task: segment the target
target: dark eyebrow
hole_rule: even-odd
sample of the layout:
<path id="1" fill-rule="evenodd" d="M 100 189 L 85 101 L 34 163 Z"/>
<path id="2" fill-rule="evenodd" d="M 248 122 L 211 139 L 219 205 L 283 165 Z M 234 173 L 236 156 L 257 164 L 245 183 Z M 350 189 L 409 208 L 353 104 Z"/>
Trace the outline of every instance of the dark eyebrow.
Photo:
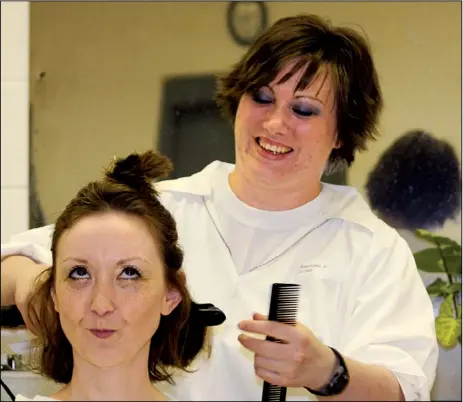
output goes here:
<path id="1" fill-rule="evenodd" d="M 149 264 L 149 261 L 146 260 L 140 257 L 130 257 L 128 258 L 119 260 L 117 263 L 117 265 L 123 265 L 128 262 L 136 260 L 140 260 L 144 262 Z"/>
<path id="2" fill-rule="evenodd" d="M 117 262 L 116 265 L 123 265 L 130 261 L 139 260 L 149 263 L 148 261 L 140 257 L 131 257 L 123 259 L 122 259 Z M 88 260 L 83 259 L 79 258 L 71 257 L 69 257 L 62 260 L 63 262 L 70 261 L 70 260 L 73 261 L 83 264 L 87 264 L 89 263 Z"/>

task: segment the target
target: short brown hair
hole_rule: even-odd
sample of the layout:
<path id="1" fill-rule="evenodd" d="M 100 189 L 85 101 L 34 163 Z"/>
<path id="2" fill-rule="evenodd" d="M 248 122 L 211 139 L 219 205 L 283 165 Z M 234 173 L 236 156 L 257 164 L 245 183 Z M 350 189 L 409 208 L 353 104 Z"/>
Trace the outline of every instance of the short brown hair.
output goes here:
<path id="1" fill-rule="evenodd" d="M 169 159 L 151 151 L 141 154 L 132 154 L 124 159 L 119 159 L 107 173 L 104 179 L 90 183 L 82 188 L 57 219 L 53 235 L 51 248 L 53 259 L 53 266 L 44 272 L 44 277 L 39 279 L 29 302 L 29 314 L 32 321 L 38 329 L 38 352 L 34 370 L 60 383 L 69 383 L 72 377 L 73 367 L 72 347 L 61 327 L 58 313 L 55 311 L 51 295 L 55 280 L 55 266 L 58 243 L 64 231 L 69 229 L 81 219 L 90 215 L 110 211 L 117 211 L 139 217 L 146 223 L 160 247 L 164 264 L 166 281 L 169 287 L 177 288 L 183 298 L 176 308 L 168 316 L 162 316 L 157 330 L 151 339 L 148 363 L 149 374 L 151 381 L 173 381 L 168 368 L 178 368 L 184 370 L 207 344 L 207 331 L 203 323 L 191 314 L 192 300 L 186 285 L 184 276 L 180 271 L 183 260 L 183 253 L 178 244 L 178 236 L 174 219 L 158 199 L 158 195 L 152 184 L 152 180 L 167 175 L 172 167 Z"/>
<path id="2" fill-rule="evenodd" d="M 294 73 L 307 66 L 297 86 L 298 90 L 308 87 L 321 68 L 327 66 L 332 78 L 335 89 L 335 99 L 338 139 L 341 145 L 339 149 L 334 149 L 329 157 L 331 170 L 342 164 L 350 165 L 354 160 L 356 151 L 366 149 L 366 140 L 376 138 L 379 115 L 383 104 L 382 95 L 376 70 L 373 61 L 370 48 L 366 38 L 353 29 L 342 27 L 333 27 L 330 22 L 316 15 L 301 15 L 280 19 L 270 27 L 256 40 L 243 57 L 228 74 L 219 77 L 216 97 L 217 103 L 224 115 L 230 117 L 234 120 L 240 99 L 244 93 L 250 93 L 272 82 L 281 70 L 291 61 L 297 62 L 288 76 L 283 77 L 280 83 L 287 81 Z"/>

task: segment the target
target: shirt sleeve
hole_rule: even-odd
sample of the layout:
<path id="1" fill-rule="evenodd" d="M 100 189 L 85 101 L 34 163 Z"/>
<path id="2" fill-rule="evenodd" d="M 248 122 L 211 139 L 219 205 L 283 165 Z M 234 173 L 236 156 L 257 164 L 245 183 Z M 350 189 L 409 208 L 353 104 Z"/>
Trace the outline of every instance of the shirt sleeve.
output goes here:
<path id="1" fill-rule="evenodd" d="M 47 264 L 51 265 L 52 263 L 51 243 L 54 225 L 46 226 L 29 230 L 16 235 L 13 235 L 8 243 L 2 243 L 1 248 L 1 258 L 13 255 L 20 255 L 28 257 L 38 263 Z"/>
<path id="2" fill-rule="evenodd" d="M 29 398 L 25 396 L 24 396 L 21 394 L 17 394 L 15 398 L 15 401 L 31 401 L 33 400 Z"/>
<path id="3" fill-rule="evenodd" d="M 351 313 L 347 322 L 347 329 L 341 351 L 348 357 L 366 363 L 388 368 L 397 378 L 407 401 L 429 401 L 431 388 L 435 378 L 438 355 L 438 348 L 435 330 L 434 312 L 431 301 L 417 270 L 413 255 L 405 241 L 394 231 L 395 235 L 392 241 L 378 238 L 373 239 L 367 260 L 363 265 L 357 287 L 354 291 Z"/>
<path id="4" fill-rule="evenodd" d="M 29 398 L 21 394 L 17 394 L 19 395 L 16 395 L 15 401 L 57 401 L 59 400 L 55 399 L 52 398 L 39 395 L 36 396 L 32 399 Z"/>

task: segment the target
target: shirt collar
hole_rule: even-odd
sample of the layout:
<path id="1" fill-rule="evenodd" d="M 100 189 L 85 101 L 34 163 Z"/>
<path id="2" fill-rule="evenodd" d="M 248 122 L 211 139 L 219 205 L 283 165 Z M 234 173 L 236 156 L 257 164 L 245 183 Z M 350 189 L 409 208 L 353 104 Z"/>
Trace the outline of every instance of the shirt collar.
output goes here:
<path id="1" fill-rule="evenodd" d="M 325 216 L 325 219 L 338 219 L 348 221 L 359 225 L 372 232 L 376 226 L 379 220 L 373 213 L 368 205 L 356 189 L 350 186 L 325 184 L 331 188 L 335 199 L 334 206 Z M 213 176 L 217 169 L 226 169 L 231 173 L 235 165 L 215 160 L 200 171 L 190 176 L 169 180 L 162 181 L 155 184 L 156 189 L 161 192 L 165 191 L 188 194 L 194 196 L 207 197 L 212 194 Z"/>

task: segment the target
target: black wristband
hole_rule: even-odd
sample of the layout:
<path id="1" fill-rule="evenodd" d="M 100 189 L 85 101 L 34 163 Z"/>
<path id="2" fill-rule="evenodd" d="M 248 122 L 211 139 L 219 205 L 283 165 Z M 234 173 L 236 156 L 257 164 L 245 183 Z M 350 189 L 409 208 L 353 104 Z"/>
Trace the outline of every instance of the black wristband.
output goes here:
<path id="1" fill-rule="evenodd" d="M 337 365 L 328 382 L 325 386 L 317 390 L 313 390 L 307 387 L 305 387 L 309 392 L 315 395 L 320 396 L 332 396 L 337 395 L 343 392 L 347 386 L 349 382 L 349 374 L 344 359 L 340 353 L 335 349 L 330 347 L 336 356 L 337 360 Z"/>

